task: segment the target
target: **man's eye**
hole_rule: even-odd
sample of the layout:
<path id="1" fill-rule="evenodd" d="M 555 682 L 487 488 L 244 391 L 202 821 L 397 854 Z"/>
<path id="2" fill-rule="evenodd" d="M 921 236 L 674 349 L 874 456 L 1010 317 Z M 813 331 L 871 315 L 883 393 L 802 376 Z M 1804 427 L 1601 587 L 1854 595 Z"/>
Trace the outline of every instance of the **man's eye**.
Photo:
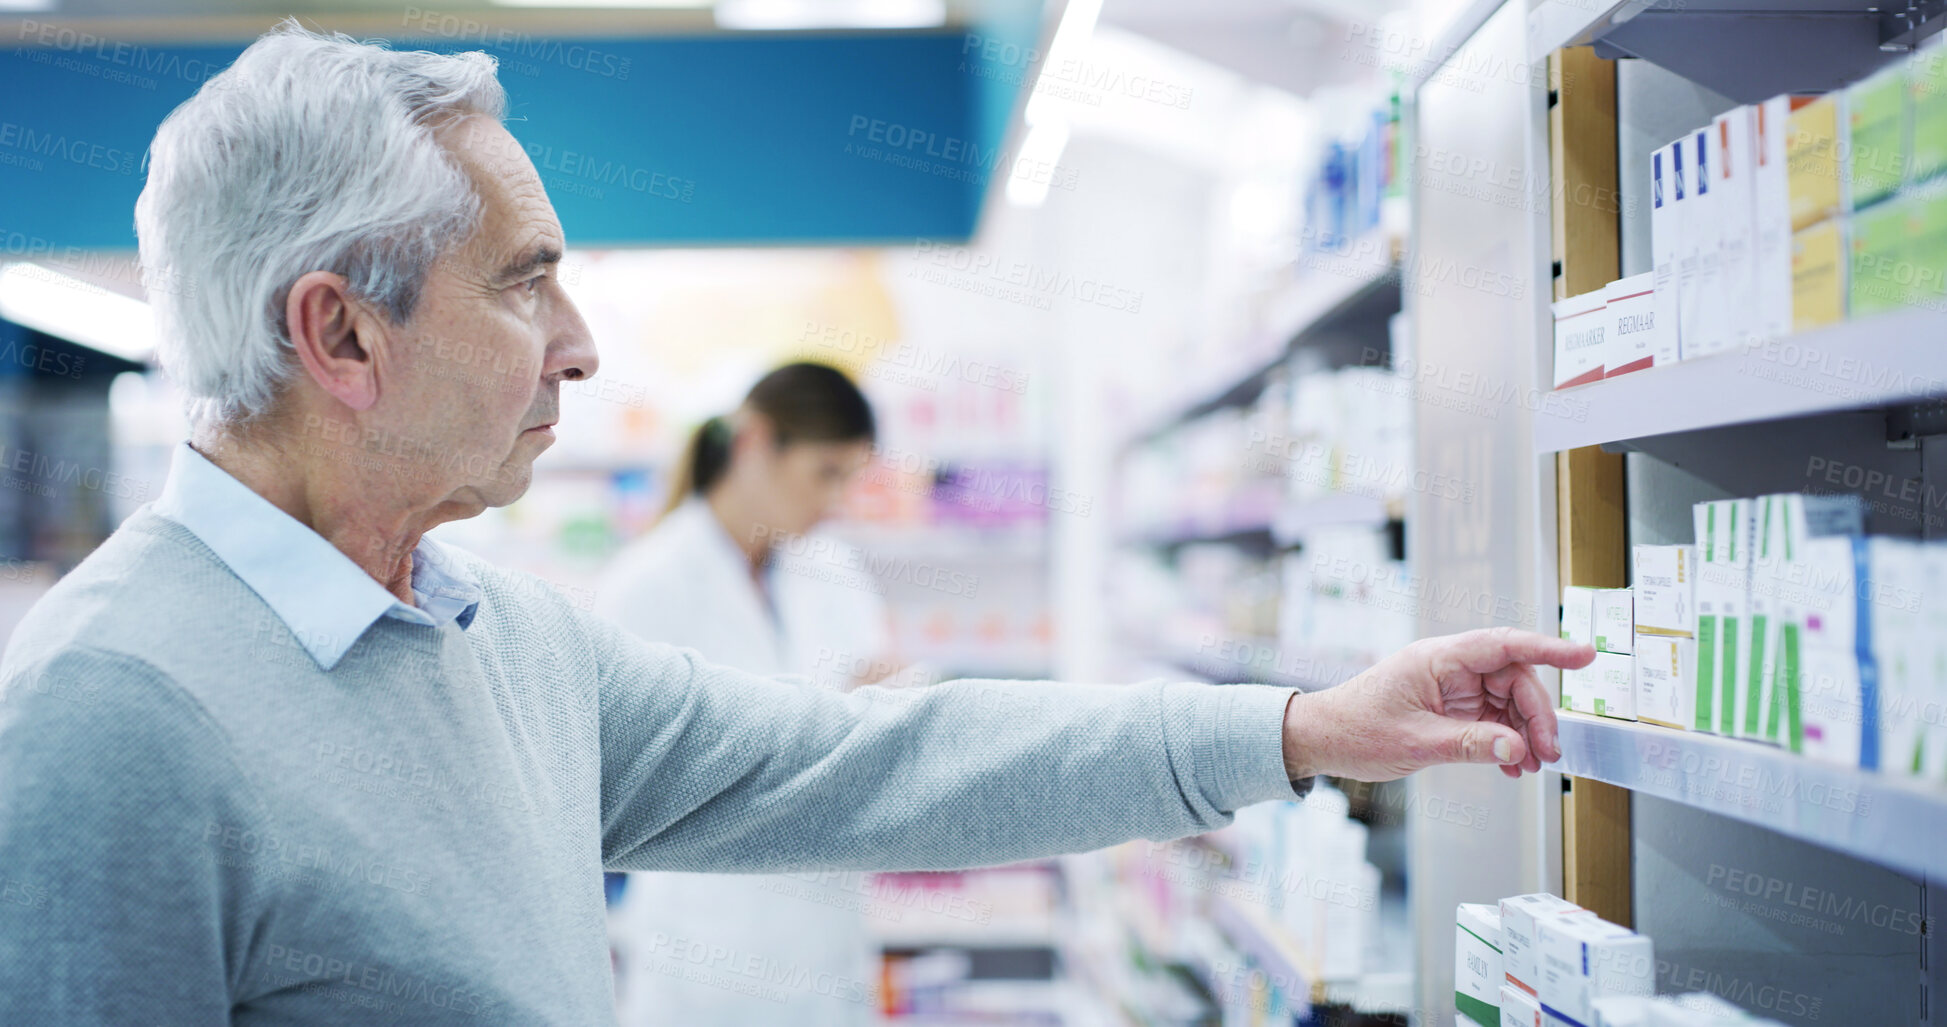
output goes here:
<path id="1" fill-rule="evenodd" d="M 530 294 L 538 290 L 539 283 L 545 279 L 546 275 L 536 275 L 523 283 Z"/>

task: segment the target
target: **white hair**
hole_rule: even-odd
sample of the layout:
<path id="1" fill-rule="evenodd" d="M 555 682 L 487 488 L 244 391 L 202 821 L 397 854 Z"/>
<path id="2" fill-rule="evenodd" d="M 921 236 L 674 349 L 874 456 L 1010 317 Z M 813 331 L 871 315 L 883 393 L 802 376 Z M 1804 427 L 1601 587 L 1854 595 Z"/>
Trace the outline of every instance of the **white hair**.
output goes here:
<path id="1" fill-rule="evenodd" d="M 146 185 L 134 208 L 140 256 L 158 329 L 158 355 L 165 373 L 185 393 L 192 422 L 226 424 L 248 420 L 269 410 L 285 382 L 298 372 L 284 313 L 291 285 L 303 274 L 321 269 L 345 276 L 351 293 L 379 307 L 395 324 L 410 320 L 428 272 L 446 248 L 464 239 L 478 222 L 481 204 L 457 161 L 433 136 L 442 125 L 473 114 L 502 119 L 505 103 L 493 56 L 483 53 L 396 52 L 340 34 L 316 35 L 288 19 L 253 44 L 163 121 L 152 144 Z"/>

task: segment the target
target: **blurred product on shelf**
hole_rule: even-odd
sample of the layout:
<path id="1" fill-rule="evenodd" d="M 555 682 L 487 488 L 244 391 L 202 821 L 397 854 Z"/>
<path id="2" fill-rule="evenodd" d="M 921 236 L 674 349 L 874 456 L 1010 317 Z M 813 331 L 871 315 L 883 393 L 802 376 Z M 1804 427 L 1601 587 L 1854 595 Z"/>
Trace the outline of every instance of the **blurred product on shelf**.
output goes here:
<path id="1" fill-rule="evenodd" d="M 1399 91 L 1397 81 L 1381 105 L 1365 110 L 1352 108 L 1345 116 L 1339 132 L 1325 144 L 1317 172 L 1306 188 L 1306 214 L 1305 249 L 1309 252 L 1336 251 L 1381 225 L 1383 199 L 1399 194 L 1401 125 Z"/>
<path id="2" fill-rule="evenodd" d="M 1385 528 L 1342 526 L 1316 528 L 1306 535 L 1301 550 L 1284 557 L 1284 591 L 1279 617 L 1279 642 L 1286 649 L 1310 654 L 1323 665 L 1344 667 L 1349 673 L 1368 666 L 1417 638 L 1421 591 L 1404 560 L 1393 551 L 1393 533 Z"/>
<path id="3" fill-rule="evenodd" d="M 1074 928 L 1063 954 L 1083 975 L 1114 984 L 1128 1018 L 1145 1023 L 1210 1023 L 1212 1012 L 1224 1024 L 1290 1023 L 1341 1005 L 1332 995 L 1383 973 L 1402 938 L 1387 935 L 1381 906 L 1403 920 L 1403 897 L 1382 891 L 1382 872 L 1367 859 L 1368 826 L 1348 816 L 1353 807 L 1345 794 L 1322 781 L 1304 802 L 1260 805 L 1241 811 L 1231 826 L 1211 834 L 1165 843 L 1132 843 L 1102 852 L 1065 858 Z"/>

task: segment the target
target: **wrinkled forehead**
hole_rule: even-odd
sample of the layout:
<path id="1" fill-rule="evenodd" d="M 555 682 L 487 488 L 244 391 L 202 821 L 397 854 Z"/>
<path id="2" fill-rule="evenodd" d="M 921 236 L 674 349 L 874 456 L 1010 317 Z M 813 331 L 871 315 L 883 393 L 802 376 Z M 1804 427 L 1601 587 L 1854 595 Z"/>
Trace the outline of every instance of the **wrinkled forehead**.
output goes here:
<path id="1" fill-rule="evenodd" d="M 559 251 L 564 235 L 539 175 L 518 141 L 499 123 L 488 117 L 471 116 L 439 130 L 438 137 L 468 176 L 482 206 L 479 227 L 461 249 L 482 260 L 503 259 L 532 246 L 547 245 Z"/>

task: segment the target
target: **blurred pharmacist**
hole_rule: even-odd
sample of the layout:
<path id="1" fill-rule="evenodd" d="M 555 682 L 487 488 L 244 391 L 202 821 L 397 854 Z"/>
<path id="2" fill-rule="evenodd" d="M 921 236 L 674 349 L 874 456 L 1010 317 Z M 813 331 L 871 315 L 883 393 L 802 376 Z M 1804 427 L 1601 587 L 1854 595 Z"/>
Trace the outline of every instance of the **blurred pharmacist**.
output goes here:
<path id="1" fill-rule="evenodd" d="M 28 611 L 0 665 L 0 1024 L 597 1024 L 614 1020 L 600 869 L 730 872 L 969 867 L 1211 830 L 1251 803 L 1292 798 L 1313 774 L 1386 780 L 1438 762 L 1498 763 L 1511 776 L 1559 756 L 1555 719 L 1532 664 L 1587 665 L 1592 648 L 1530 633 L 1483 631 L 1417 642 L 1339 688 L 1308 694 L 1255 685 L 952 682 L 891 702 L 885 689 L 803 689 L 639 639 L 564 600 L 546 584 L 425 537 L 429 528 L 517 500 L 552 435 L 561 384 L 597 373 L 595 344 L 554 272 L 566 241 L 534 167 L 501 122 L 505 99 L 487 54 L 394 53 L 285 25 L 259 40 L 165 119 L 153 141 L 136 223 L 165 369 L 189 399 L 192 424 L 161 491 Z M 677 968 L 737 988 L 772 987 L 756 954 L 670 942 Z"/>
<path id="2" fill-rule="evenodd" d="M 697 429 L 677 469 L 670 507 L 655 528 L 622 551 L 604 579 L 596 611 L 646 639 L 695 649 L 712 662 L 768 676 L 789 675 L 802 687 L 846 687 L 855 665 L 891 667 L 886 611 L 870 580 L 842 558 L 780 559 L 779 542 L 802 539 L 839 507 L 847 485 L 871 458 L 876 424 L 866 397 L 841 372 L 823 365 L 796 362 L 762 377 L 733 415 L 710 418 Z M 677 1023 L 699 1027 L 736 1027 L 775 1021 L 782 1011 L 771 996 L 723 987 L 713 980 L 659 971 L 684 962 L 673 952 L 677 940 L 732 948 L 815 983 L 791 993 L 790 1023 L 812 1027 L 872 1023 L 877 978 L 858 874 L 778 876 L 647 873 L 630 875 L 615 916 L 620 1021 L 631 1027 Z M 841 553 L 830 540 L 820 539 L 812 552 Z"/>

